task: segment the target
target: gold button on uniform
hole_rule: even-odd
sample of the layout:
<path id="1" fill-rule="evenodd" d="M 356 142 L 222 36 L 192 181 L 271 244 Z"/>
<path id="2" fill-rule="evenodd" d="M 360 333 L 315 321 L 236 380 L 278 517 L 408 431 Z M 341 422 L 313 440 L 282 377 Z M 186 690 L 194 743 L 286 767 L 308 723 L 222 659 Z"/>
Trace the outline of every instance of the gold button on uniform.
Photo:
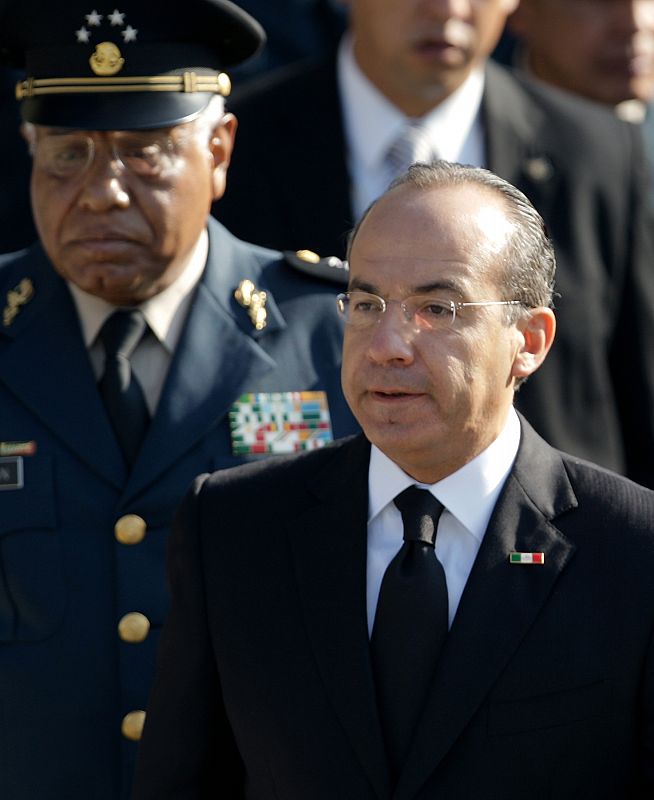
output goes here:
<path id="1" fill-rule="evenodd" d="M 132 741 L 139 741 L 141 738 L 146 716 L 146 712 L 142 710 L 136 710 L 125 715 L 122 721 L 121 727 L 121 731 L 124 737 Z"/>
<path id="2" fill-rule="evenodd" d="M 140 543 L 145 536 L 147 528 L 145 520 L 141 517 L 135 514 L 127 514 L 118 519 L 114 528 L 116 539 L 123 544 L 132 545 Z"/>
<path id="3" fill-rule="evenodd" d="M 118 630 L 120 638 L 125 642 L 134 643 L 138 643 L 143 641 L 147 638 L 150 628 L 150 621 L 146 616 L 139 612 L 130 612 L 122 617 L 118 624 Z"/>

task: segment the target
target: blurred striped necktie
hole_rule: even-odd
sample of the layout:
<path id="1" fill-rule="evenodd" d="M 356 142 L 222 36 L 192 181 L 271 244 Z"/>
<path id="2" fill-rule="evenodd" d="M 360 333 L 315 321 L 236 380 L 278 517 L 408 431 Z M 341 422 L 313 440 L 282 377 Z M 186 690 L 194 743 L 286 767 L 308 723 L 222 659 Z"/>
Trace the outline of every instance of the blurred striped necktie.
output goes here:
<path id="1" fill-rule="evenodd" d="M 390 181 L 403 174 L 411 164 L 418 162 L 429 162 L 438 157 L 430 141 L 425 125 L 419 120 L 412 120 L 405 125 L 397 139 L 393 143 L 386 153 L 385 159 Z"/>

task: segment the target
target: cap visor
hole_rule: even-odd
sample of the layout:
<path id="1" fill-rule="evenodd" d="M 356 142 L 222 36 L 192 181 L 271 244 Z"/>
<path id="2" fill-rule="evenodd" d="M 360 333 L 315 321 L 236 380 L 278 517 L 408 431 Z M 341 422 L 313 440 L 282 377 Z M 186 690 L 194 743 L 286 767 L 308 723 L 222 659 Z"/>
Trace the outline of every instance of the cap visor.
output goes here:
<path id="1" fill-rule="evenodd" d="M 140 92 L 121 93 L 53 95 L 28 98 L 22 102 L 21 112 L 24 120 L 41 125 L 90 130 L 126 130 L 159 128 L 172 126 L 194 119 L 208 104 L 214 94 L 207 93 L 157 92 Z"/>

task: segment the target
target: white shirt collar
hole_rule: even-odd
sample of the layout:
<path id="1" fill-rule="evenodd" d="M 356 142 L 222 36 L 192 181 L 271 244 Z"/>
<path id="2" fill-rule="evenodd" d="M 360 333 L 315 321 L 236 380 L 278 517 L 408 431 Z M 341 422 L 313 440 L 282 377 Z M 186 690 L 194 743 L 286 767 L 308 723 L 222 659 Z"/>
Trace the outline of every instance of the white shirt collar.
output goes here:
<path id="1" fill-rule="evenodd" d="M 187 264 L 175 281 L 163 291 L 141 304 L 140 308 L 152 332 L 169 353 L 173 353 L 178 342 L 186 314 L 177 312 L 183 309 L 184 304 L 190 303 L 192 292 L 200 280 L 206 264 L 208 249 L 208 235 L 205 228 L 201 234 L 188 259 Z M 102 299 L 83 291 L 73 283 L 67 282 L 77 309 L 85 345 L 88 349 L 92 347 L 103 324 L 116 307 Z"/>
<path id="2" fill-rule="evenodd" d="M 520 424 L 516 411 L 511 408 L 504 427 L 497 438 L 480 454 L 454 473 L 432 485 L 416 484 L 429 490 L 464 527 L 477 539 L 481 541 L 501 490 L 515 460 L 520 440 Z M 417 482 L 372 444 L 369 468 L 369 500 L 368 523 L 372 521 L 399 493 Z"/>
<path id="3" fill-rule="evenodd" d="M 351 160 L 371 169 L 381 164 L 387 152 L 409 119 L 377 89 L 360 69 L 354 57 L 352 36 L 345 34 L 338 49 L 337 70 L 346 136 Z M 479 114 L 484 86 L 484 72 L 481 67 L 470 74 L 464 83 L 452 94 L 422 118 L 429 131 L 439 157 L 458 161 Z"/>

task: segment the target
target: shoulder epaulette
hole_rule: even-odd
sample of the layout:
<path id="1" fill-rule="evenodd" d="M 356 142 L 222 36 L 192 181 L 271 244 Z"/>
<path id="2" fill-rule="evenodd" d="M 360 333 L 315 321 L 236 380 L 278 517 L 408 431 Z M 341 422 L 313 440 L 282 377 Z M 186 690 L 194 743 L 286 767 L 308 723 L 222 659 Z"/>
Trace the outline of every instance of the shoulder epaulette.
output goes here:
<path id="1" fill-rule="evenodd" d="M 289 251 L 284 252 L 285 259 L 292 267 L 305 274 L 345 286 L 348 282 L 349 268 L 347 262 L 335 256 L 321 257 L 317 254 L 309 250 Z"/>

